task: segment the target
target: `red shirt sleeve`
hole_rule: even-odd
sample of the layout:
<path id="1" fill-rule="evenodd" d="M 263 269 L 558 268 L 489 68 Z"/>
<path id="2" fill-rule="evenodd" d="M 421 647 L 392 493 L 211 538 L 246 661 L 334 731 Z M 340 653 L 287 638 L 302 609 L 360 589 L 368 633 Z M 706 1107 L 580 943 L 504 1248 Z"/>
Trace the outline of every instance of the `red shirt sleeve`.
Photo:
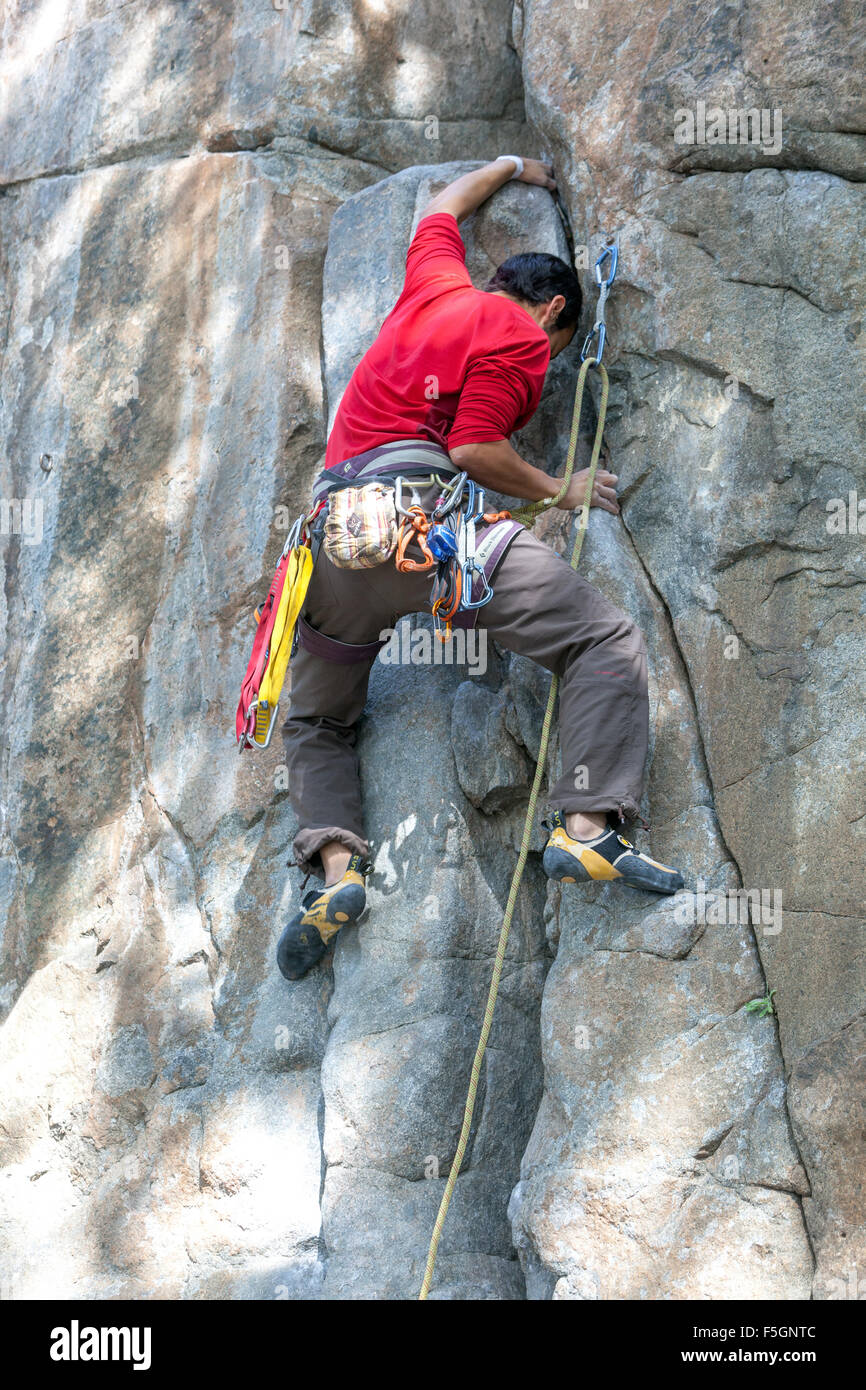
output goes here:
<path id="1" fill-rule="evenodd" d="M 465 265 L 465 247 L 455 218 L 452 214 L 438 213 L 424 218 L 420 221 L 408 250 L 406 260 L 406 273 L 403 294 L 410 293 L 433 279 L 441 280 L 444 275 L 454 278 L 455 283 L 471 285 L 471 280 Z"/>
<path id="2" fill-rule="evenodd" d="M 532 344 L 522 348 L 518 353 L 480 358 L 469 366 L 460 394 L 457 412 L 448 437 L 449 449 L 464 444 L 496 441 L 507 438 L 529 420 L 538 406 L 549 356 L 546 346 Z"/>

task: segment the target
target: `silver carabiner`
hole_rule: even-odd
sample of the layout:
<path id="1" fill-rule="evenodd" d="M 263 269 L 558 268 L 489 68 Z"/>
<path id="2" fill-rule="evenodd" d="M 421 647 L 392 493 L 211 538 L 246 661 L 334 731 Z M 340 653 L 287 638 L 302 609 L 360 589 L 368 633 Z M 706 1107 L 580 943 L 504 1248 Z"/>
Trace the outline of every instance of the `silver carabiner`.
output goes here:
<path id="1" fill-rule="evenodd" d="M 306 514 L 303 514 L 296 519 L 290 528 L 280 558 L 282 559 L 298 546 L 308 518 Z"/>
<path id="2" fill-rule="evenodd" d="M 493 591 L 482 568 L 476 565 L 474 559 L 468 561 L 463 570 L 463 587 L 460 608 L 466 610 L 478 609 L 486 604 L 493 595 Z M 473 579 L 476 575 L 480 577 L 483 587 L 481 596 L 476 600 L 473 596 Z"/>
<path id="3" fill-rule="evenodd" d="M 403 488 L 405 480 L 402 475 L 397 475 L 394 479 L 395 505 L 395 509 L 398 515 L 409 516 L 410 514 L 407 509 L 403 506 Z"/>
<path id="4" fill-rule="evenodd" d="M 438 519 L 448 515 L 458 505 L 468 480 L 468 475 L 465 471 L 455 476 L 446 500 L 442 506 L 437 506 L 434 510 L 433 517 Z"/>

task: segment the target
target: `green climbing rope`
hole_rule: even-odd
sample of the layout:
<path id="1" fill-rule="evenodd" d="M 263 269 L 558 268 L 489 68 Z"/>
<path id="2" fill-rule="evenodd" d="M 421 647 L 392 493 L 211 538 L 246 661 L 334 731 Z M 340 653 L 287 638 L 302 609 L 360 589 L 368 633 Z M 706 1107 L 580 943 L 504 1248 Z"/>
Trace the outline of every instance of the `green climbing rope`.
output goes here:
<path id="1" fill-rule="evenodd" d="M 432 1233 L 419 1300 L 426 1300 L 430 1291 L 440 1238 L 469 1138 L 481 1068 L 492 1024 L 512 920 L 530 846 L 540 788 L 546 769 L 549 742 L 559 682 L 555 673 L 552 678 L 541 734 L 539 753 L 525 820 L 519 854 L 513 874 L 499 938 L 482 1026 L 473 1061 L 460 1136 Z M 601 448 L 607 405 L 609 384 L 606 368 L 594 358 L 587 358 L 581 365 L 576 386 L 567 459 L 561 488 L 554 498 L 511 512 L 515 519 L 531 524 L 539 514 L 562 501 L 567 491 L 574 469 L 584 389 L 589 367 L 596 366 L 601 378 L 601 397 L 584 502 L 581 508 L 576 535 L 569 562 L 572 568 L 577 568 L 588 523 L 589 505 Z"/>

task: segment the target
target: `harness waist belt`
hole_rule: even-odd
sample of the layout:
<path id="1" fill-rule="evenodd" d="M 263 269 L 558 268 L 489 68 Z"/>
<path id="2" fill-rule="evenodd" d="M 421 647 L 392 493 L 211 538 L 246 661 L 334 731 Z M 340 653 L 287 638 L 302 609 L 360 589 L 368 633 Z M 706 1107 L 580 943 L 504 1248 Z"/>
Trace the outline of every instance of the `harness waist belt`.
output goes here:
<path id="1" fill-rule="evenodd" d="M 313 484 L 313 505 L 330 492 L 363 480 L 372 480 L 379 476 L 435 472 L 445 476 L 456 477 L 458 473 L 445 450 L 431 441 L 416 439 L 391 442 L 367 451 L 320 473 Z"/>

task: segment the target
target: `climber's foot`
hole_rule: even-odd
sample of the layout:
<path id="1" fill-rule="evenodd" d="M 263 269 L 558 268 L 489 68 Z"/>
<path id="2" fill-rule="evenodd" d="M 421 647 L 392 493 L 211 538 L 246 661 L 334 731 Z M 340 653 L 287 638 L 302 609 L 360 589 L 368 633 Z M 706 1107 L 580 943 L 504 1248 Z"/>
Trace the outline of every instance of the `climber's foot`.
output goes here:
<path id="1" fill-rule="evenodd" d="M 597 836 L 589 840 L 578 840 L 568 835 L 562 814 L 555 811 L 545 824 L 551 832 L 543 856 L 543 865 L 548 877 L 564 882 L 622 880 L 634 888 L 672 895 L 684 887 L 684 880 L 679 872 L 652 859 L 638 850 L 610 824 Z"/>
<path id="2" fill-rule="evenodd" d="M 366 902 L 364 870 L 366 866 L 362 856 L 357 854 L 352 856 L 342 877 L 332 885 L 309 892 L 303 899 L 302 909 L 293 917 L 282 933 L 277 948 L 277 964 L 284 977 L 292 981 L 300 979 L 321 959 L 334 936 L 346 924 L 357 920 L 363 912 Z"/>

